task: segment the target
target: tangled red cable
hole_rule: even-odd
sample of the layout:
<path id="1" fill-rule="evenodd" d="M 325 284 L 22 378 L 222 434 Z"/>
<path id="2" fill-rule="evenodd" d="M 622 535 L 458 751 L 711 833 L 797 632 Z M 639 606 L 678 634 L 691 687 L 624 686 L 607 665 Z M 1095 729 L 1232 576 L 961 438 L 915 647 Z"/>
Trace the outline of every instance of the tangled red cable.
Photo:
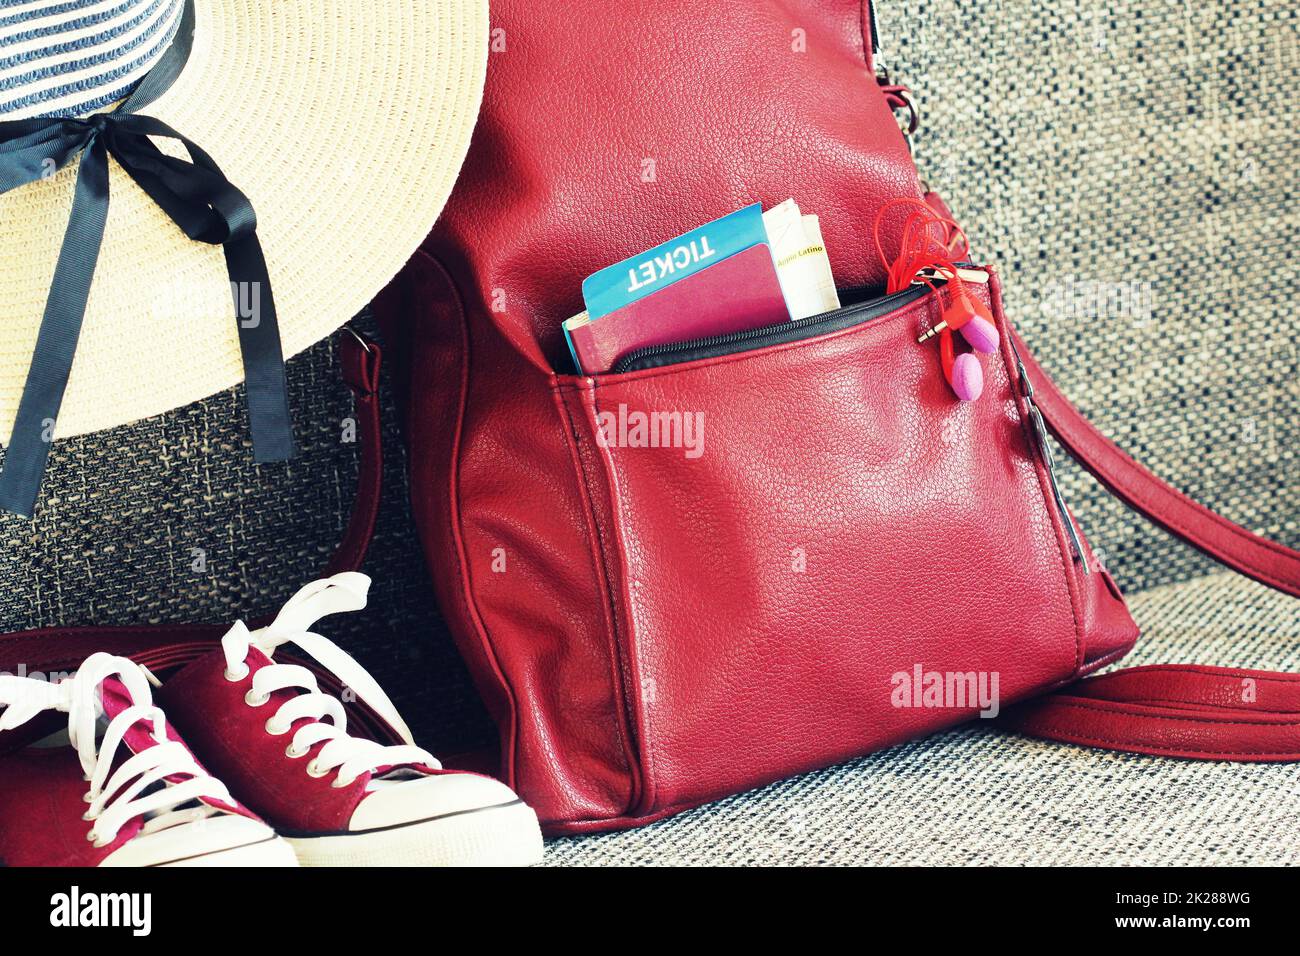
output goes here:
<path id="1" fill-rule="evenodd" d="M 920 343 L 938 334 L 941 365 L 945 379 L 960 400 L 975 400 L 983 391 L 983 372 L 976 353 L 992 353 L 998 349 L 999 337 L 991 312 L 967 288 L 955 263 L 970 252 L 966 234 L 955 221 L 937 214 L 929 205 L 918 199 L 900 198 L 886 203 L 878 212 L 873 228 L 873 237 L 877 253 L 887 275 L 887 293 L 897 292 L 920 280 L 938 293 L 935 279 L 943 278 L 948 302 L 941 315 L 941 321 L 919 338 Z M 885 254 L 880 237 L 881 224 L 889 211 L 901 205 L 914 207 L 901 229 L 898 254 L 892 261 Z M 952 331 L 958 331 L 973 351 L 957 351 Z"/>

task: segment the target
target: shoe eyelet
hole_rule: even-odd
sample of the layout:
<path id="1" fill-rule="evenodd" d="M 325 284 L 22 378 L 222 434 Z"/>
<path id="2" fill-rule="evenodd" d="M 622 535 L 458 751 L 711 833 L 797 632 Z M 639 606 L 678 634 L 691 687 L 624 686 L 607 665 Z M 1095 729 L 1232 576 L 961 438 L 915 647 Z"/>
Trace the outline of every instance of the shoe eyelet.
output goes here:
<path id="1" fill-rule="evenodd" d="M 291 759 L 299 759 L 306 756 L 309 751 L 307 749 L 301 750 L 296 749 L 294 745 L 291 742 L 285 750 L 285 755 Z"/>
<path id="2" fill-rule="evenodd" d="M 326 776 L 330 771 L 321 769 L 316 760 L 312 760 L 306 767 L 306 772 L 314 778 L 320 778 Z"/>
<path id="3" fill-rule="evenodd" d="M 86 833 L 86 841 L 92 844 L 93 848 L 100 849 L 107 845 L 107 842 L 101 842 L 99 836 L 93 828 Z"/>
<path id="4" fill-rule="evenodd" d="M 265 728 L 266 733 L 271 736 L 282 736 L 288 732 L 291 728 L 277 723 L 274 717 L 266 721 Z"/>
<path id="5" fill-rule="evenodd" d="M 263 706 L 270 701 L 269 695 L 257 695 L 251 688 L 246 694 L 244 699 L 246 704 L 252 707 L 258 707 Z"/>
<path id="6" fill-rule="evenodd" d="M 91 804 L 94 802 L 94 798 L 93 794 L 89 791 L 83 794 L 83 801 L 87 804 Z"/>
<path id="7" fill-rule="evenodd" d="M 232 672 L 228 667 L 224 672 L 224 676 L 227 681 L 233 683 L 237 683 L 243 680 L 248 676 L 250 669 L 247 664 L 244 664 L 242 672 L 238 673 Z"/>
<path id="8" fill-rule="evenodd" d="M 344 783 L 341 778 L 337 777 L 331 784 L 331 787 L 337 789 L 342 789 L 350 786 L 356 781 L 354 780 Z"/>
<path id="9" fill-rule="evenodd" d="M 83 822 L 88 822 L 93 823 L 97 819 L 97 815 L 93 815 L 91 811 L 87 810 L 81 818 Z"/>

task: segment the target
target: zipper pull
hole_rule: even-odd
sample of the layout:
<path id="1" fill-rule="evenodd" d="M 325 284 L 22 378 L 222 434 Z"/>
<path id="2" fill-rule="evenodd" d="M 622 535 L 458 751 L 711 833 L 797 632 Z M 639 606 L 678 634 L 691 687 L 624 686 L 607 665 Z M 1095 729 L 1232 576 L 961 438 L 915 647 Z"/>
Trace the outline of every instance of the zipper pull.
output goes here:
<path id="1" fill-rule="evenodd" d="M 989 281 L 988 272 L 978 269 L 963 267 L 956 267 L 957 277 L 964 282 L 980 285 L 986 285 Z M 940 280 L 947 280 L 951 276 L 934 268 L 926 268 L 921 270 L 913 280 L 913 284 L 920 284 L 923 278 L 927 278 L 933 281 Z"/>

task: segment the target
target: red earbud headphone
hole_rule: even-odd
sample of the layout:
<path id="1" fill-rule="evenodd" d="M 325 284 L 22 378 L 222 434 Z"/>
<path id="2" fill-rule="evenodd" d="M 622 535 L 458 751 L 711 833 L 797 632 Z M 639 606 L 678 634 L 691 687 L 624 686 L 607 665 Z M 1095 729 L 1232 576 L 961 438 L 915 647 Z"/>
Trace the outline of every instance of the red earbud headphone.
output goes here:
<path id="1" fill-rule="evenodd" d="M 983 390 L 983 370 L 976 353 L 992 353 L 998 349 L 999 335 L 991 314 L 986 306 L 970 293 L 954 263 L 969 252 L 969 243 L 963 231 L 952 219 L 940 216 L 920 199 L 900 198 L 885 204 L 877 214 L 873 230 L 876 251 L 887 273 L 887 293 L 897 292 L 918 280 L 938 291 L 934 278 L 944 278 L 948 302 L 941 314 L 941 321 L 917 339 L 920 343 L 939 335 L 940 361 L 945 379 L 960 400 L 977 399 Z M 880 239 L 880 226 L 887 212 L 900 204 L 916 207 L 903 223 L 898 256 L 892 261 L 885 256 Z M 957 352 L 953 331 L 960 331 L 971 351 Z"/>

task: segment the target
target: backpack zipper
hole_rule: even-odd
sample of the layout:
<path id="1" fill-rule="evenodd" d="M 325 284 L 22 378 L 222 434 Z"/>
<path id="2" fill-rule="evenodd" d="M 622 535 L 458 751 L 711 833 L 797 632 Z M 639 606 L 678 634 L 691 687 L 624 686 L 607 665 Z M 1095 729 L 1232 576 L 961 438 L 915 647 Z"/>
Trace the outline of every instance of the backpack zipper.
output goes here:
<path id="1" fill-rule="evenodd" d="M 770 345 L 787 343 L 854 326 L 881 316 L 928 294 L 931 290 L 927 285 L 913 285 L 904 290 L 859 304 L 804 318 L 732 333 L 640 348 L 624 355 L 612 367 L 609 374 L 618 374 L 747 351 Z"/>
<path id="2" fill-rule="evenodd" d="M 1055 459 L 1051 446 L 1045 420 L 1035 400 L 1034 387 L 1012 337 L 1010 345 L 1016 364 L 1020 388 L 1028 409 L 1028 421 L 1038 453 L 1046 468 L 1053 501 L 1065 525 L 1074 562 L 1081 565 L 1084 576 L 1091 573 L 1084 551 L 1080 534 L 1060 488 Z"/>
<path id="3" fill-rule="evenodd" d="M 628 353 L 617 360 L 607 374 L 618 374 L 708 358 L 811 338 L 826 332 L 837 331 L 871 320 L 918 299 L 947 281 L 934 270 L 928 268 L 923 274 L 930 284 L 919 281 L 895 293 L 866 298 L 860 303 L 796 320 L 790 320 L 762 327 L 715 336 L 645 347 Z M 988 274 L 967 262 L 954 263 L 962 280 L 979 284 L 988 283 Z M 850 296 L 865 290 L 849 290 L 846 294 Z"/>

